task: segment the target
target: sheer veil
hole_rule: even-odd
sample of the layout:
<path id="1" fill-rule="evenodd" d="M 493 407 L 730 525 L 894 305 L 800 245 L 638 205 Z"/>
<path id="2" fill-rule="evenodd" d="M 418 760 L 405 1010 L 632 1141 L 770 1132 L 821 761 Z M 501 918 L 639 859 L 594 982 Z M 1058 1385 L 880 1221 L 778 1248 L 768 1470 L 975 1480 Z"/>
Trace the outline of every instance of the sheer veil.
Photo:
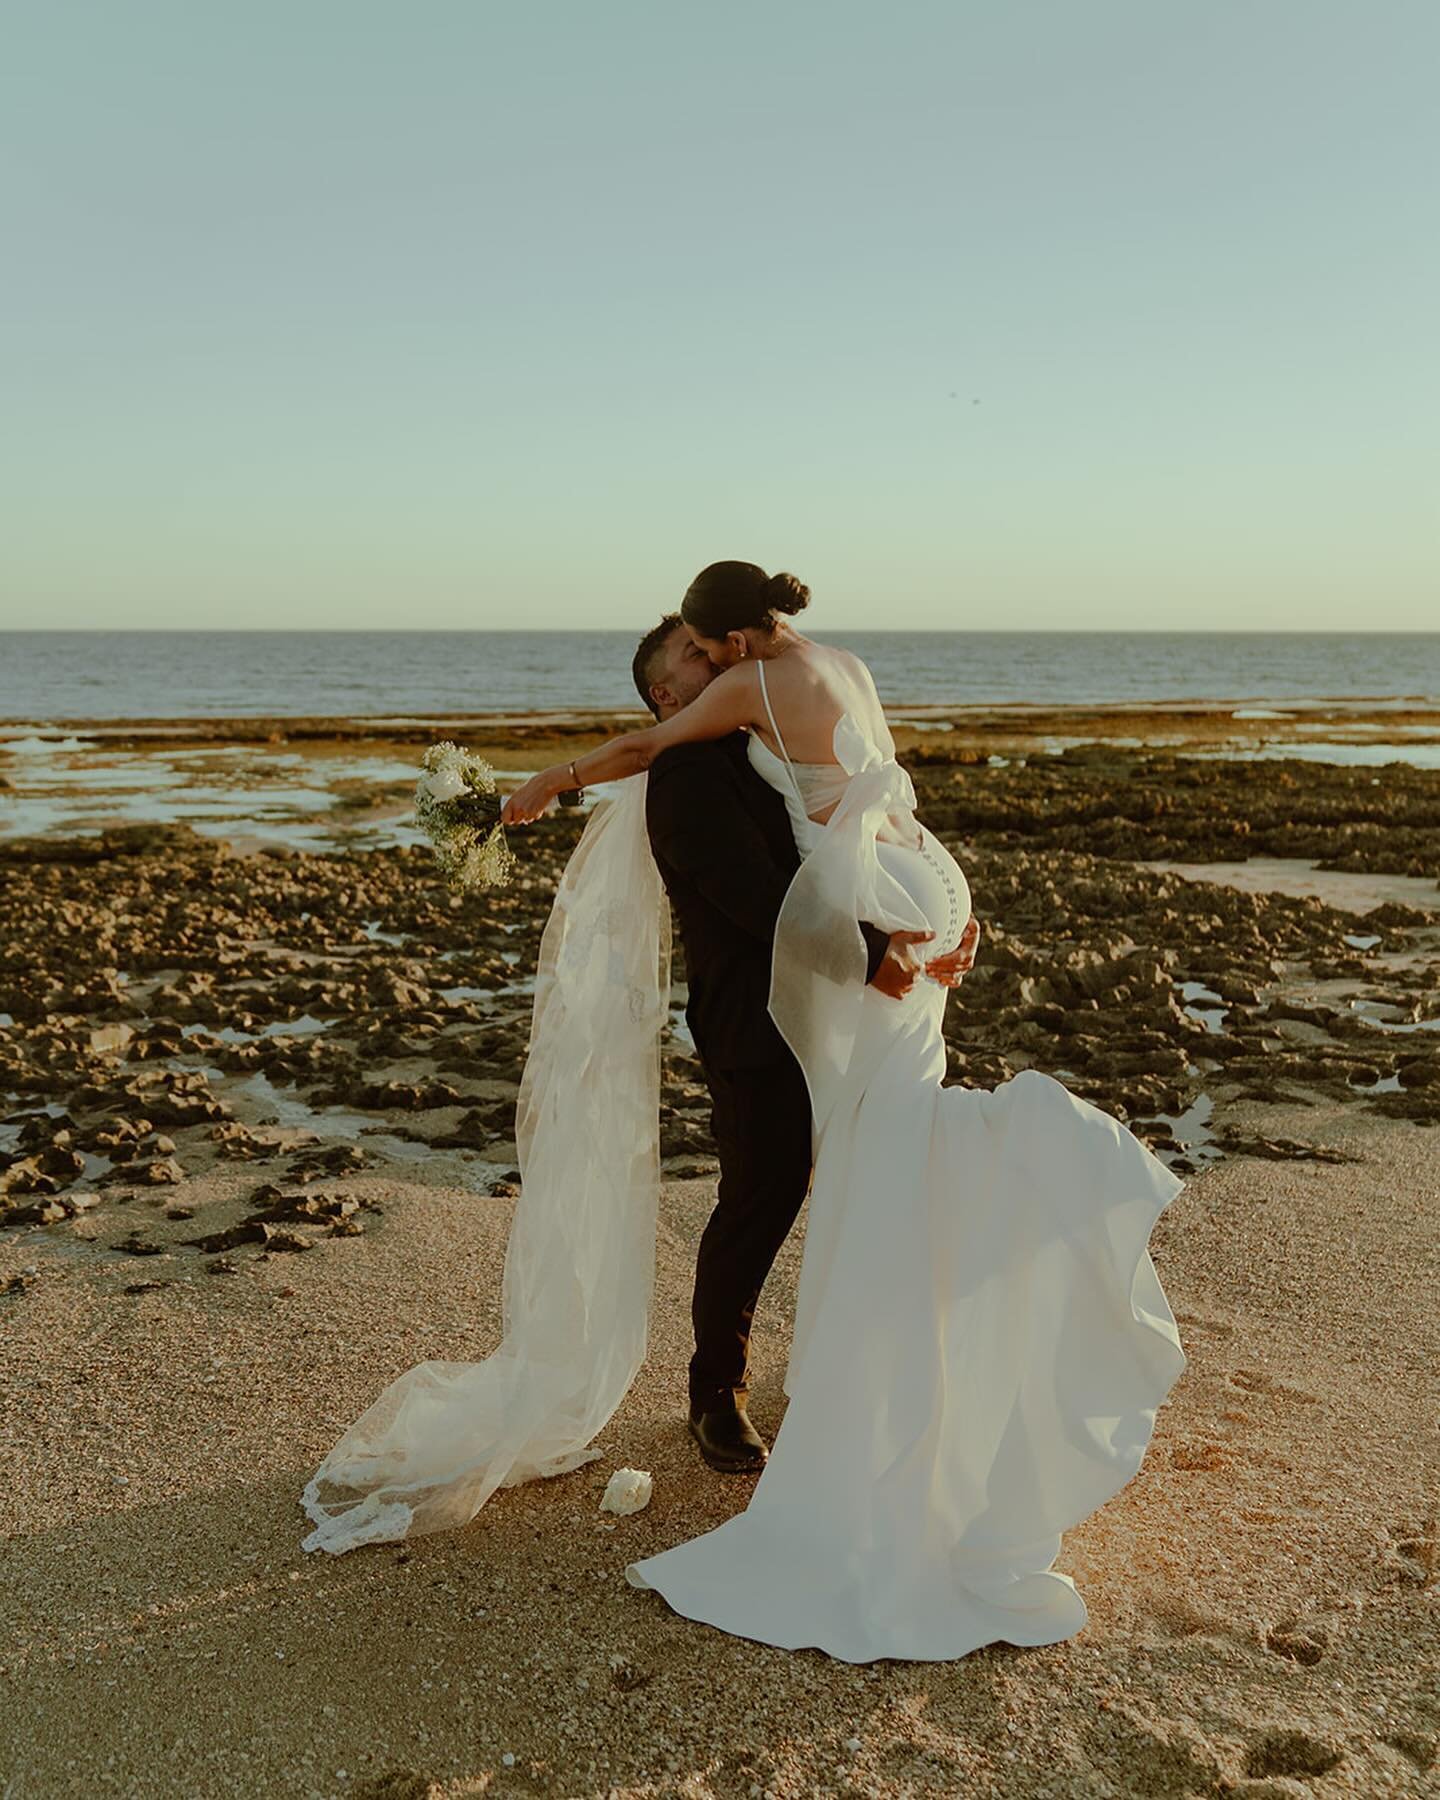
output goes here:
<path id="1" fill-rule="evenodd" d="M 338 1554 L 360 1545 L 462 1526 L 498 1488 L 569 1471 L 601 1455 L 591 1444 L 621 1402 L 645 1355 L 654 1267 L 659 1175 L 659 1043 L 669 1004 L 670 914 L 645 830 L 645 775 L 615 784 L 614 797 L 598 804 L 565 870 L 541 941 L 530 1048 L 518 1098 L 516 1138 L 523 1181 L 503 1265 L 503 1341 L 483 1362 L 421 1362 L 392 1381 L 328 1452 L 300 1501 L 314 1525 L 301 1548 Z"/>

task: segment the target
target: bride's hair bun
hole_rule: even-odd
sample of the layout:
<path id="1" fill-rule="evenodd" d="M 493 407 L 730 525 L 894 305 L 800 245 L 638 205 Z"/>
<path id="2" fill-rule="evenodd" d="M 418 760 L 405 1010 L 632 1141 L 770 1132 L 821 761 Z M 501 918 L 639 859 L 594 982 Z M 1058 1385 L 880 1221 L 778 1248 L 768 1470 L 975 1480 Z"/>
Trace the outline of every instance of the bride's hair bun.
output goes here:
<path id="1" fill-rule="evenodd" d="M 704 636 L 724 637 L 728 632 L 752 627 L 773 630 L 779 615 L 794 615 L 809 605 L 810 591 L 794 574 L 782 572 L 769 576 L 759 565 L 737 561 L 723 561 L 706 566 L 691 584 L 681 605 L 681 618 Z"/>
<path id="2" fill-rule="evenodd" d="M 805 609 L 810 601 L 810 589 L 791 573 L 781 572 L 770 576 L 765 588 L 765 597 L 769 607 L 775 613 L 794 615 Z"/>

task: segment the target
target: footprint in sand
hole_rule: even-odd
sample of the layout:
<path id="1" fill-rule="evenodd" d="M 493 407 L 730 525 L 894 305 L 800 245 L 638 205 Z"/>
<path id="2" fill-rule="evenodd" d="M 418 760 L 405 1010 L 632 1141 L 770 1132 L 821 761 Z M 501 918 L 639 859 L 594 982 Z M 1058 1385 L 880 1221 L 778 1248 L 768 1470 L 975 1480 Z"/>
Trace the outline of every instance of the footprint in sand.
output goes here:
<path id="1" fill-rule="evenodd" d="M 1343 1759 L 1343 1751 L 1301 1730 L 1282 1728 L 1267 1732 L 1249 1747 L 1245 1761 L 1245 1773 L 1250 1777 L 1292 1776 L 1304 1779 L 1323 1775 L 1334 1769 Z"/>
<path id="2" fill-rule="evenodd" d="M 1305 1666 L 1312 1666 L 1321 1660 L 1329 1647 L 1329 1638 L 1323 1627 L 1313 1624 L 1302 1626 L 1296 1621 L 1288 1620 L 1276 1625 L 1267 1634 L 1266 1647 L 1273 1653 Z"/>
<path id="3" fill-rule="evenodd" d="M 1381 1741 L 1400 1752 L 1421 1771 L 1427 1772 L 1434 1768 L 1437 1760 L 1437 1741 L 1434 1737 L 1407 1730 L 1400 1730 L 1384 1736 Z"/>
<path id="4" fill-rule="evenodd" d="M 415 1771 L 394 1769 L 375 1777 L 353 1783 L 350 1789 L 351 1800 L 428 1800 L 436 1785 L 434 1778 Z"/>
<path id="5" fill-rule="evenodd" d="M 1308 1800 L 1311 1790 L 1302 1780 L 1289 1777 L 1280 1777 L 1257 1780 L 1241 1780 L 1228 1786 L 1224 1790 L 1230 1800 Z"/>
<path id="6" fill-rule="evenodd" d="M 1240 1369 L 1231 1371 L 1229 1378 L 1232 1384 L 1251 1394 L 1261 1394 L 1303 1405 L 1321 1404 L 1319 1396 L 1288 1386 L 1262 1371 Z"/>
<path id="7" fill-rule="evenodd" d="M 1148 1609 L 1150 1620 L 1169 1638 L 1187 1638 L 1199 1635 L 1224 1637 L 1236 1639 L 1237 1635 L 1230 1620 L 1220 1614 L 1197 1605 L 1182 1596 L 1174 1595 L 1153 1600 Z"/>
<path id="8" fill-rule="evenodd" d="M 1193 1793 L 1214 1794 L 1222 1773 L 1219 1758 L 1212 1747 L 1181 1723 L 1152 1720 L 1124 1701 L 1101 1701 L 1100 1717 L 1086 1733 L 1085 1748 L 1093 1767 L 1126 1794 L 1180 1796 Z"/>
<path id="9" fill-rule="evenodd" d="M 908 1793 L 916 1783 L 928 1786 L 934 1791 L 959 1791 L 950 1784 L 956 1781 L 960 1772 L 954 1758 L 938 1747 L 920 1743 L 905 1737 L 886 1747 L 879 1760 L 882 1768 L 891 1778 L 904 1784 Z"/>
<path id="10" fill-rule="evenodd" d="M 1193 1330 L 1208 1333 L 1217 1337 L 1227 1338 L 1234 1335 L 1235 1327 L 1232 1323 L 1182 1311 L 1175 1314 L 1177 1322 Z"/>
<path id="11" fill-rule="evenodd" d="M 1395 1576 L 1422 1586 L 1429 1586 L 1440 1574 L 1440 1517 L 1433 1516 L 1420 1523 L 1411 1520 L 1387 1530 L 1381 1553 L 1382 1564 Z"/>

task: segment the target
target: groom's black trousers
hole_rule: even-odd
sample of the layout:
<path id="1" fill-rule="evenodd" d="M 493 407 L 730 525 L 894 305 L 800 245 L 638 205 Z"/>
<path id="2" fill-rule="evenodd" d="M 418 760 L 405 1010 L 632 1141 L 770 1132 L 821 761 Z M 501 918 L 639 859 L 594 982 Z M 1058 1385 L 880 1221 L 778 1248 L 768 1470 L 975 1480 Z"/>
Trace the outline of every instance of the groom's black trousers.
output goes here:
<path id="1" fill-rule="evenodd" d="M 647 779 L 646 816 L 651 845 L 679 925 L 688 975 L 687 1019 L 712 1098 L 712 1127 L 721 1166 L 718 1202 L 699 1245 L 692 1312 L 696 1344 L 689 1375 L 691 1404 L 708 1410 L 747 1390 L 750 1329 L 760 1290 L 805 1198 L 811 1173 L 811 1107 L 803 1073 L 767 1012 L 776 921 L 799 859 L 784 799 L 749 766 L 745 733 L 674 746 L 655 759 Z M 867 980 L 873 980 L 889 942 L 887 933 L 863 921 L 859 927 L 867 946 Z"/>
<path id="2" fill-rule="evenodd" d="M 720 1160 L 719 1198 L 699 1244 L 692 1312 L 696 1347 L 689 1369 L 690 1404 L 695 1411 L 714 1410 L 734 1397 L 743 1402 L 748 1389 L 750 1328 L 761 1289 L 806 1197 L 811 1174 L 811 1113 L 809 1096 L 800 1066 L 789 1054 L 771 1065 L 737 1068 L 704 1067 L 713 1103 L 711 1126 Z"/>

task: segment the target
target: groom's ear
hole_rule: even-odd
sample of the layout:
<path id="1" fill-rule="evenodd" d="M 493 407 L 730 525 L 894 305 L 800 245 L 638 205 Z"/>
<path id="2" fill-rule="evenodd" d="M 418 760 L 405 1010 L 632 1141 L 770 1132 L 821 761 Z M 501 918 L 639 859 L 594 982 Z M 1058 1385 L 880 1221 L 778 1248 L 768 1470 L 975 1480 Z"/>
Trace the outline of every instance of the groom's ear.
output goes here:
<path id="1" fill-rule="evenodd" d="M 652 684 L 648 690 L 653 704 L 651 711 L 662 712 L 665 707 L 676 704 L 675 697 L 669 688 L 661 684 Z"/>

